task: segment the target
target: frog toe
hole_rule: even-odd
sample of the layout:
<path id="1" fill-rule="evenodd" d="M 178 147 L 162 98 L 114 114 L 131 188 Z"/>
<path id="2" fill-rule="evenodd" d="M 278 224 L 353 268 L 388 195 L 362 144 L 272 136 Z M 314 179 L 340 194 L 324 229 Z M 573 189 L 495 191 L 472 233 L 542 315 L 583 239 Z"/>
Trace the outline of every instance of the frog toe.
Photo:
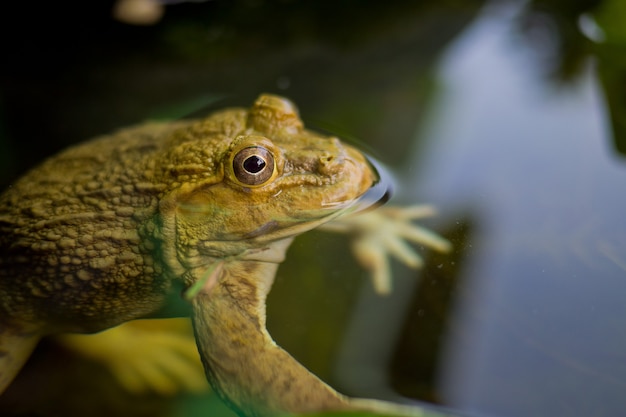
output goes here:
<path id="1" fill-rule="evenodd" d="M 122 387 L 134 394 L 156 393 L 162 395 L 174 395 L 181 392 L 202 392 L 208 390 L 208 387 L 188 319 L 163 319 L 159 320 L 142 320 L 129 322 L 96 335 L 63 335 L 58 338 L 61 343 L 84 356 L 103 364 L 115 377 Z"/>
<path id="2" fill-rule="evenodd" d="M 142 360 L 137 360 L 132 363 L 114 362 L 110 367 L 111 372 L 122 386 L 129 392 L 138 395 L 154 393 L 164 396 L 172 396 L 182 392 L 200 393 L 207 391 L 208 386 L 200 364 L 192 361 L 175 351 L 164 349 L 155 352 Z"/>
<path id="3" fill-rule="evenodd" d="M 380 294 L 387 294 L 391 292 L 391 286 L 392 277 L 391 270 L 388 258 L 385 253 L 381 249 L 377 240 L 369 238 L 360 238 L 353 241 L 351 247 L 353 254 L 357 261 L 362 267 L 370 272 L 375 291 Z"/>
<path id="4" fill-rule="evenodd" d="M 363 213 L 349 214 L 334 220 L 322 228 L 329 231 L 348 233 L 353 236 L 351 247 L 357 260 L 371 275 L 375 290 L 380 294 L 388 294 L 392 288 L 392 277 L 389 261 L 390 257 L 396 258 L 402 263 L 411 268 L 420 268 L 423 264 L 422 258 L 411 245 L 420 245 L 441 252 L 448 252 L 451 248 L 451 244 L 444 238 L 429 230 L 414 223 L 415 220 L 434 215 L 435 211 L 430 205 L 412 205 L 404 207 L 390 206 L 382 207 L 376 210 Z"/>

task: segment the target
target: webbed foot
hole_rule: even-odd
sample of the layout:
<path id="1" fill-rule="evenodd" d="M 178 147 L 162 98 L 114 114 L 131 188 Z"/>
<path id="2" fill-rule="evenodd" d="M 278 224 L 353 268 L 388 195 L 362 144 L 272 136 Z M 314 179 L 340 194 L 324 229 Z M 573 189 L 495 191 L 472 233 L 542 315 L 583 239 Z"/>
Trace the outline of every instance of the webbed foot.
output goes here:
<path id="1" fill-rule="evenodd" d="M 185 317 L 175 319 L 155 319 L 131 321 L 97 334 L 89 335 L 65 334 L 57 337 L 59 342 L 72 350 L 76 350 L 82 355 L 105 365 L 125 389 L 132 393 L 139 394 L 154 392 L 163 395 L 173 395 L 182 391 L 201 392 L 209 389 L 205 378 L 193 335 L 190 320 Z"/>
<path id="2" fill-rule="evenodd" d="M 431 231 L 414 223 L 415 220 L 436 215 L 435 209 L 428 205 L 412 205 L 407 207 L 385 206 L 363 213 L 350 214 L 340 217 L 321 227 L 322 230 L 348 233 L 354 236 L 352 243 L 352 250 L 358 262 L 371 273 L 374 287 L 379 294 L 388 294 L 392 288 L 392 276 L 388 258 L 392 256 L 411 268 L 419 268 L 424 264 L 421 257 L 409 243 L 426 246 L 440 252 L 448 252 L 451 248 L 450 242 Z"/>

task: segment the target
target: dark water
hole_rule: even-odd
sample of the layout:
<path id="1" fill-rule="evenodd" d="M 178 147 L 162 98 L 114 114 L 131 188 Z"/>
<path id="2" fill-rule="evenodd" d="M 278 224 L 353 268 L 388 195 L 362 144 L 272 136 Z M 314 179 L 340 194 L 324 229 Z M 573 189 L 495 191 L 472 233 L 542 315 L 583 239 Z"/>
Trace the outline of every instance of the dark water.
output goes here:
<path id="1" fill-rule="evenodd" d="M 432 141 L 420 152 L 421 169 L 411 175 L 425 199 L 442 208 L 444 218 L 472 223 L 472 231 L 463 241 L 464 265 L 458 277 L 459 285 L 444 342 L 438 381 L 441 398 L 465 409 L 484 411 L 492 415 L 622 415 L 626 380 L 624 361 L 626 342 L 622 319 L 626 316 L 626 225 L 623 221 L 626 205 L 626 160 L 614 150 L 609 115 L 596 74 L 597 62 L 589 61 L 578 78 L 565 88 L 548 84 L 534 73 L 526 48 L 507 37 L 512 22 L 503 13 L 480 17 L 447 52 L 439 67 L 444 88 L 433 106 L 429 123 L 417 131 Z"/>
<path id="2" fill-rule="evenodd" d="M 332 7 L 316 2 L 214 2 L 168 6 L 163 22 L 146 28 L 125 26 L 109 19 L 110 2 L 98 2 L 84 11 L 84 21 L 69 19 L 59 4 L 45 11 L 8 42 L 2 85 L 2 178 L 4 184 L 40 159 L 69 144 L 149 117 L 176 117 L 200 109 L 215 96 L 253 96 L 264 90 L 285 95 L 297 102 L 307 122 L 354 139 L 390 167 L 399 183 L 392 204 L 433 203 L 440 215 L 423 223 L 448 237 L 456 245 L 452 254 L 440 255 L 417 248 L 426 258 L 426 268 L 416 272 L 394 264 L 394 294 L 382 298 L 374 294 L 367 276 L 350 257 L 346 238 L 315 232 L 297 239 L 280 271 L 268 305 L 269 328 L 279 343 L 314 371 L 344 393 L 405 401 L 420 400 L 445 406 L 465 416 L 615 416 L 624 414 L 626 382 L 626 168 L 621 121 L 625 120 L 622 55 L 625 42 L 608 29 L 604 44 L 595 44 L 581 34 L 578 17 L 603 2 L 530 2 L 525 10 L 514 1 L 485 7 L 481 2 L 423 2 L 419 4 L 339 1 Z M 158 407 L 128 405 L 109 391 L 93 401 L 120 415 L 230 415 L 211 396 L 152 400 Z M 38 409 L 38 415 L 80 415 L 82 408 L 69 399 Z M 24 19 L 27 10 L 14 9 L 12 16 Z"/>

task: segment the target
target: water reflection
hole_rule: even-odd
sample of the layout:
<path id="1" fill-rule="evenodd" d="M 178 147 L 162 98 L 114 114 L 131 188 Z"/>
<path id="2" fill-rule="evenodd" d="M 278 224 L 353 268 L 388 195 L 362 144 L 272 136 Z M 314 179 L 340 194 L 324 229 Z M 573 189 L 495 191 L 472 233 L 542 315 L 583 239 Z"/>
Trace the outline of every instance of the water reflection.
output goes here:
<path id="1" fill-rule="evenodd" d="M 469 214 L 478 227 L 462 249 L 470 253 L 459 279 L 460 285 L 438 375 L 438 396 L 444 403 L 493 415 L 524 416 L 554 416 L 619 415 L 624 406 L 623 391 L 626 386 L 626 341 L 622 321 L 626 314 L 626 225 L 622 221 L 626 199 L 622 191 L 626 178 L 626 168 L 616 160 L 610 146 L 610 124 L 593 66 L 589 61 L 581 76 L 565 88 L 554 88 L 530 69 L 529 55 L 523 45 L 512 43 L 510 35 L 514 22 L 509 14 L 486 13 L 450 48 L 440 67 L 444 88 L 433 107 L 429 124 L 418 133 L 430 137 L 429 148 L 420 150 L 422 169 L 410 179 L 419 184 L 419 195 L 443 208 L 450 223 Z"/>
<path id="2" fill-rule="evenodd" d="M 626 109 L 623 98 L 623 86 L 626 79 L 626 62 L 623 58 L 623 50 L 626 45 L 626 31 L 623 23 L 626 18 L 626 4 L 621 0 L 533 0 L 528 2 L 518 21 L 519 27 L 542 58 L 544 69 L 550 73 L 553 81 L 560 82 L 575 79 L 585 67 L 590 55 L 598 63 L 598 74 L 609 108 L 614 148 L 621 156 L 626 156 Z"/>

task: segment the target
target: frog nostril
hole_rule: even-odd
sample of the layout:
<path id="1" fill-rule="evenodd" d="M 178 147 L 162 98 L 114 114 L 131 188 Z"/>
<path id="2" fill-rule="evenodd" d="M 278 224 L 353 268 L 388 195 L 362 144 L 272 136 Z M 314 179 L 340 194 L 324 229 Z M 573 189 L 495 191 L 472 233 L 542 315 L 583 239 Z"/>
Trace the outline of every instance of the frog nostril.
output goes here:
<path id="1" fill-rule="evenodd" d="M 319 157 L 318 172 L 323 175 L 328 175 L 332 174 L 336 172 L 340 169 L 344 159 L 336 155 L 324 154 Z"/>
<path id="2" fill-rule="evenodd" d="M 334 156 L 332 155 L 324 155 L 320 157 L 320 162 L 323 164 L 330 164 L 334 160 Z"/>

